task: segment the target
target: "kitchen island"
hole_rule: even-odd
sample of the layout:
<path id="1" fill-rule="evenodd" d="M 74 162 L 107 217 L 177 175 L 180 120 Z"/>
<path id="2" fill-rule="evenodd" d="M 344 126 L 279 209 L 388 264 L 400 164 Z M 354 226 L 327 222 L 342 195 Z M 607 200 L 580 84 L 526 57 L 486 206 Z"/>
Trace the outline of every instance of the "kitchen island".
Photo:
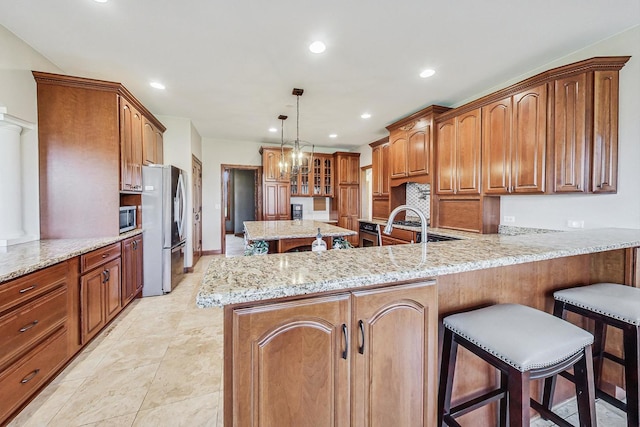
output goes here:
<path id="1" fill-rule="evenodd" d="M 318 426 L 326 423 L 364 425 L 370 420 L 394 421 L 398 425 L 436 425 L 438 330 L 441 318 L 451 313 L 490 304 L 512 302 L 552 312 L 554 290 L 600 281 L 608 281 L 637 286 L 640 276 L 637 260 L 640 243 L 640 229 L 601 229 L 533 235 L 505 236 L 499 235 L 433 244 L 413 244 L 316 253 L 278 254 L 262 257 L 214 259 L 206 272 L 197 300 L 199 307 L 224 306 L 225 326 L 225 422 L 230 425 L 248 425 L 250 421 L 283 419 L 295 423 L 304 420 L 318 420 Z M 478 394 L 496 385 L 496 373 L 461 350 L 453 396 L 460 398 Z M 494 404 L 460 418 L 460 423 L 477 426 L 496 424 Z M 622 387 L 622 374 L 612 367 L 605 366 L 605 381 L 613 387 Z M 571 387 L 560 382 L 556 402 L 571 396 Z M 533 397 L 539 392 L 537 382 L 532 390 Z"/>
<path id="2" fill-rule="evenodd" d="M 270 252 L 282 253 L 293 250 L 298 249 L 310 250 L 312 242 L 315 240 L 319 230 L 325 241 L 328 249 L 332 248 L 334 238 L 349 236 L 357 234 L 357 232 L 330 224 L 323 222 L 312 220 L 285 220 L 281 221 L 244 221 L 245 239 L 247 243 L 259 241 L 274 242 Z"/>

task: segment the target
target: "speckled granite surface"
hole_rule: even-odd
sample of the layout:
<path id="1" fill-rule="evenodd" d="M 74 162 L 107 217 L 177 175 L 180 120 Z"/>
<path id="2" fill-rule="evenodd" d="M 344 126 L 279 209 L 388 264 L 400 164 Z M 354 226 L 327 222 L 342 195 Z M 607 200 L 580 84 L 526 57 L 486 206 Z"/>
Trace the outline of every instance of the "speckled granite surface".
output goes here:
<path id="1" fill-rule="evenodd" d="M 143 230 L 134 230 L 115 237 L 101 238 L 71 239 L 57 239 L 36 241 L 0 248 L 0 286 L 4 282 L 63 261 L 135 235 L 141 234 Z"/>
<path id="2" fill-rule="evenodd" d="M 357 232 L 323 222 L 311 220 L 290 220 L 286 221 L 245 221 L 244 226 L 247 240 L 276 240 L 288 238 L 303 238 L 316 237 L 319 228 L 322 235 L 330 237 L 348 236 L 357 234 Z"/>
<path id="3" fill-rule="evenodd" d="M 640 246 L 640 229 L 605 229 L 509 236 L 499 235 L 486 235 L 473 239 L 424 244 L 413 244 L 328 251 L 319 253 L 308 252 L 277 254 L 253 257 L 217 258 L 211 262 L 204 276 L 196 303 L 201 307 L 223 306 L 230 304 L 312 293 L 356 288 L 375 284 L 434 277 L 441 275 L 523 263 L 631 247 Z"/>

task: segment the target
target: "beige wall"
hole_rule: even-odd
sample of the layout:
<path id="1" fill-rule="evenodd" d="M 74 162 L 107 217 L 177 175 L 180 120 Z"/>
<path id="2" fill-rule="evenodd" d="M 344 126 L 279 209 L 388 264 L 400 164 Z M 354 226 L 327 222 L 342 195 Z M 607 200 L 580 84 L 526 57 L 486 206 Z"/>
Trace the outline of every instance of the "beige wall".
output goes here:
<path id="1" fill-rule="evenodd" d="M 8 114 L 35 124 L 37 119 L 36 84 L 31 72 L 33 70 L 60 73 L 60 69 L 6 29 L 0 25 L 0 107 L 6 107 Z M 23 228 L 26 235 L 39 237 L 40 233 L 39 222 L 39 200 L 38 147 L 37 128 L 23 132 L 21 137 L 22 187 L 22 196 Z M 15 201 L 0 200 L 0 203 L 14 203 Z"/>

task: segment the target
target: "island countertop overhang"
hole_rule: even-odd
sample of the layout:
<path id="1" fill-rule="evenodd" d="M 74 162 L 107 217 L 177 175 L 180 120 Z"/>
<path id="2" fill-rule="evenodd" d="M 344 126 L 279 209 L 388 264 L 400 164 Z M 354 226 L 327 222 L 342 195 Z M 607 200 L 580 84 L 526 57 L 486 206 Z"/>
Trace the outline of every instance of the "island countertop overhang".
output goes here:
<path id="1" fill-rule="evenodd" d="M 430 278 L 450 274 L 586 254 L 640 246 L 640 229 L 607 228 L 545 234 L 510 236 L 494 235 L 489 237 L 431 244 L 413 244 L 328 251 L 320 253 L 291 253 L 235 258 L 217 258 L 212 260 L 204 276 L 197 298 L 197 305 L 201 307 L 215 307 L 331 291 L 349 290 L 380 284 Z"/>

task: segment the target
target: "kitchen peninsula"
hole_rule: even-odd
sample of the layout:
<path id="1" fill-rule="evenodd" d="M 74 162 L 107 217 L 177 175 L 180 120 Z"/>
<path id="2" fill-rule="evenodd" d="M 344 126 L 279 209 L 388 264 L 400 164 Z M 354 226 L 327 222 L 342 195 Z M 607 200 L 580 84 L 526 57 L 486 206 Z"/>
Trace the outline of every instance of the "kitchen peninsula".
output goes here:
<path id="1" fill-rule="evenodd" d="M 323 222 L 311 220 L 284 220 L 280 221 L 244 221 L 245 238 L 246 242 L 265 241 L 273 242 L 273 249 L 269 252 L 283 253 L 300 247 L 310 248 L 312 243 L 315 239 L 319 230 L 324 239 L 327 244 L 327 248 L 332 248 L 333 238 L 356 235 L 356 231 L 350 230 Z"/>
<path id="2" fill-rule="evenodd" d="M 277 254 L 261 257 L 213 259 L 205 275 L 196 301 L 200 307 L 224 306 L 225 339 L 225 424 L 240 426 L 277 420 L 286 425 L 299 425 L 309 420 L 316 420 L 318 425 L 364 425 L 373 419 L 387 425 L 435 425 L 437 388 L 439 319 L 450 313 L 496 303 L 519 303 L 552 312 L 554 290 L 600 281 L 618 282 L 637 287 L 640 276 L 637 260 L 640 243 L 640 229 L 601 229 L 530 235 L 508 236 L 498 235 L 434 244 L 410 244 L 318 253 Z M 495 385 L 496 374 L 462 351 L 453 395 L 463 397 L 474 395 Z M 472 426 L 495 425 L 495 407 L 491 405 L 473 413 Z M 605 381 L 620 388 L 623 384 L 621 373 L 605 366 Z M 557 402 L 572 395 L 568 384 L 560 384 Z"/>

